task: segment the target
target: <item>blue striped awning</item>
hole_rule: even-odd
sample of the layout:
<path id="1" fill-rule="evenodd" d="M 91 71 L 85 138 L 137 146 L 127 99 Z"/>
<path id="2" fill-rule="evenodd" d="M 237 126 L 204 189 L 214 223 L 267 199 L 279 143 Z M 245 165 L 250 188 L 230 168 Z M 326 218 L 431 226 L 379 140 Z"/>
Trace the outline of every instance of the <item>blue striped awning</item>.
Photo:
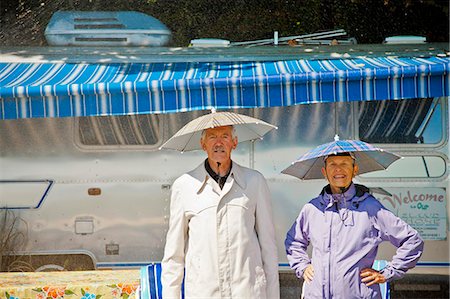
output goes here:
<path id="1" fill-rule="evenodd" d="M 370 58 L 308 60 L 303 59 L 253 62 L 198 62 L 105 64 L 23 63 L 0 63 L 0 119 L 79 116 L 116 115 L 150 113 L 165 113 L 215 108 L 219 109 L 282 106 L 322 102 L 339 102 L 450 96 L 450 57 L 404 58 L 376 57 Z"/>

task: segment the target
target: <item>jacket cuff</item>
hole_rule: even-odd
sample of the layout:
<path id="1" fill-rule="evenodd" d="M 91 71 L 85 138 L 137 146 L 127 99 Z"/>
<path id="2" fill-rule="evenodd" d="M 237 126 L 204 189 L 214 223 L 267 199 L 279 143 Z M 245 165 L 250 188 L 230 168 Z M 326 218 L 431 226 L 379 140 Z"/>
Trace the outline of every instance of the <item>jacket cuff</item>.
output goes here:
<path id="1" fill-rule="evenodd" d="M 306 264 L 306 265 L 299 267 L 296 269 L 296 275 L 299 279 L 303 280 L 303 275 L 305 270 L 309 264 Z"/>
<path id="2" fill-rule="evenodd" d="M 385 278 L 387 282 L 389 282 L 393 280 L 399 279 L 403 277 L 405 273 L 396 269 L 391 266 L 387 265 L 384 269 L 380 270 L 380 274 L 382 274 Z"/>

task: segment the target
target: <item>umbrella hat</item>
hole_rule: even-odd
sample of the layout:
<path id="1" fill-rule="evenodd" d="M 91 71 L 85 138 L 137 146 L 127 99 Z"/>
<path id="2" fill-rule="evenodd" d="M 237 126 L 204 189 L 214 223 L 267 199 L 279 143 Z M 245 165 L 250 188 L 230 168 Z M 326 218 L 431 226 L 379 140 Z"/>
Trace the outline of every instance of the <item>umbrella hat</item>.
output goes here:
<path id="1" fill-rule="evenodd" d="M 339 138 L 336 134 L 335 141 L 325 144 L 319 146 L 301 156 L 288 167 L 282 171 L 282 173 L 294 176 L 303 180 L 314 179 L 322 179 L 323 177 L 321 169 L 324 165 L 324 158 L 328 156 L 346 152 L 351 153 L 359 167 L 359 174 L 366 173 L 374 171 L 387 169 L 388 166 L 401 157 L 397 155 L 383 150 L 365 142 L 357 140 L 339 140 Z"/>
<path id="2" fill-rule="evenodd" d="M 214 109 L 210 114 L 206 114 L 191 121 L 183 127 L 159 148 L 174 149 L 182 152 L 201 149 L 200 140 L 203 130 L 223 126 L 233 126 L 239 142 L 251 140 L 260 139 L 268 132 L 273 129 L 276 129 L 277 127 L 258 119 L 244 115 L 231 112 L 217 112 Z"/>

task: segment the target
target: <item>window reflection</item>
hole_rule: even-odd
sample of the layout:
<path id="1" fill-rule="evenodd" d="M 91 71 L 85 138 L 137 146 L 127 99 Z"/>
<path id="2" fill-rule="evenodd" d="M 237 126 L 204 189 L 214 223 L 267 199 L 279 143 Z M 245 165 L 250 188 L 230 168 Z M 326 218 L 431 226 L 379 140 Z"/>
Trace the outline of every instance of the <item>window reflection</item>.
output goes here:
<path id="1" fill-rule="evenodd" d="M 438 143 L 442 140 L 443 136 L 442 107 L 440 99 L 417 99 L 361 102 L 359 105 L 358 117 L 359 121 L 359 136 L 361 140 L 370 143 L 388 143 L 401 144 L 405 143 L 414 144 L 434 144 Z"/>

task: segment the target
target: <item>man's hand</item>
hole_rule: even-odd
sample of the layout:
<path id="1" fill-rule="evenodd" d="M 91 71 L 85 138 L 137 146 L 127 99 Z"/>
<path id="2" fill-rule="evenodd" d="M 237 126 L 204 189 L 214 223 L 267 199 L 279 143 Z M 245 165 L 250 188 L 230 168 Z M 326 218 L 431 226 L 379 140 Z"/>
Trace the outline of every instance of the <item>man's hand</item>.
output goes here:
<path id="1" fill-rule="evenodd" d="M 361 271 L 360 275 L 362 279 L 361 281 L 367 285 L 368 286 L 375 285 L 373 284 L 378 284 L 386 282 L 386 280 L 384 276 L 377 271 L 373 269 L 369 268 L 366 268 Z"/>
<path id="2" fill-rule="evenodd" d="M 311 282 L 314 276 L 314 270 L 312 264 L 309 264 L 305 269 L 303 274 L 303 278 L 307 283 Z"/>

